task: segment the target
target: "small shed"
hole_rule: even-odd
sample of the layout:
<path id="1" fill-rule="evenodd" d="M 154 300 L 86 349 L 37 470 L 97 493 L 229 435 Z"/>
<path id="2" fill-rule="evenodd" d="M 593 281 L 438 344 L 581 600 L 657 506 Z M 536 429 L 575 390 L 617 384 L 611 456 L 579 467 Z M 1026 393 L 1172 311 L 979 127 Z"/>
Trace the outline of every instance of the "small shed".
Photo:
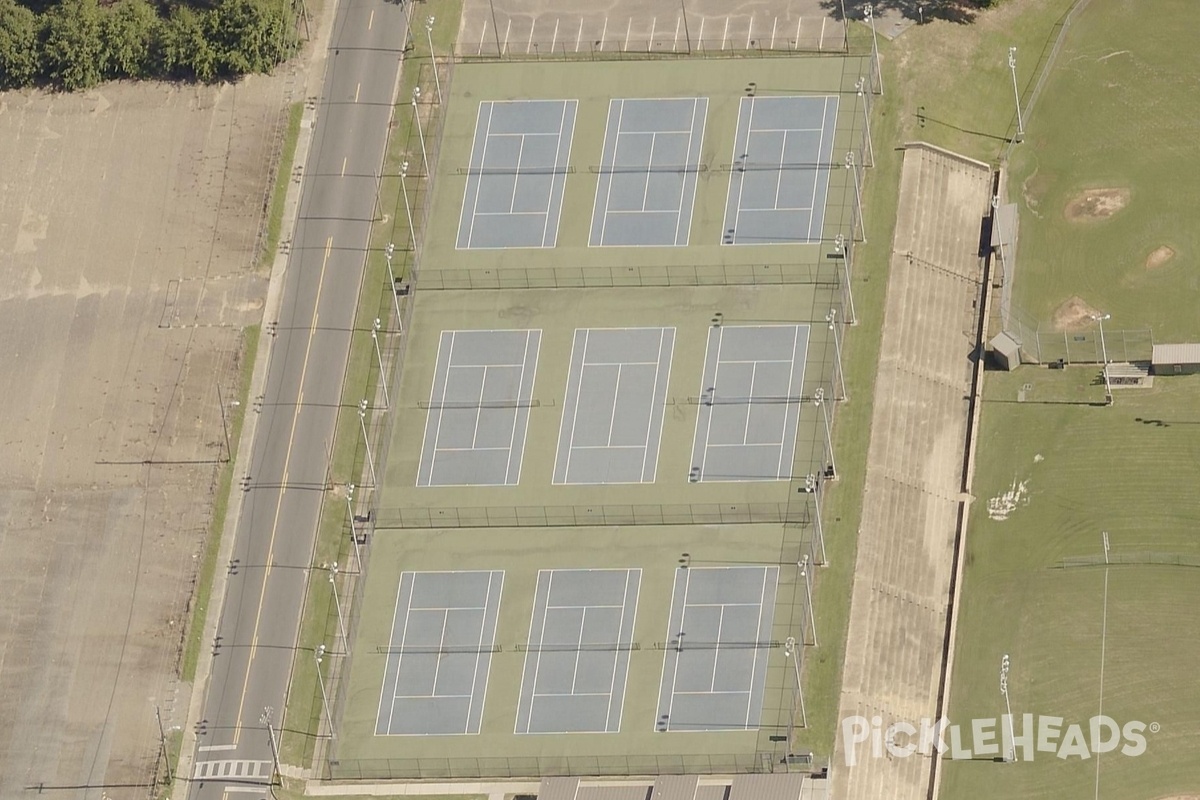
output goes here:
<path id="1" fill-rule="evenodd" d="M 1200 343 L 1176 343 L 1172 344 L 1154 344 L 1152 350 L 1151 369 L 1154 375 L 1188 374 L 1200 373 Z"/>
<path id="2" fill-rule="evenodd" d="M 1015 370 L 1020 364 L 1020 345 L 1008 332 L 1002 332 L 993 338 L 990 343 L 990 349 L 998 365 L 1003 369 L 1009 371 Z"/>

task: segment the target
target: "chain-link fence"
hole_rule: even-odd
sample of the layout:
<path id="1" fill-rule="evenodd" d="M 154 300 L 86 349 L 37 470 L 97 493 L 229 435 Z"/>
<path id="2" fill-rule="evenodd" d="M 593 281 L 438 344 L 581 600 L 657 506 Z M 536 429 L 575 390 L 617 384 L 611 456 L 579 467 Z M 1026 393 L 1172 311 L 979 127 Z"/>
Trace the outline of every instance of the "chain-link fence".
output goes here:
<path id="1" fill-rule="evenodd" d="M 620 777 L 686 774 L 736 774 L 787 771 L 789 763 L 770 751 L 724 755 L 640 755 L 472 758 L 418 758 L 336 759 L 325 762 L 323 778 L 333 780 L 450 780 L 487 778 L 498 779 L 533 779 L 558 776 Z"/>
<path id="2" fill-rule="evenodd" d="M 1107 556 L 1102 553 L 1085 556 L 1066 557 L 1060 561 L 1059 568 L 1092 567 L 1114 565 L 1146 565 L 1175 566 L 1200 568 L 1200 555 L 1194 554 L 1169 553 L 1149 551 L 1133 551 L 1131 552 L 1110 552 Z"/>

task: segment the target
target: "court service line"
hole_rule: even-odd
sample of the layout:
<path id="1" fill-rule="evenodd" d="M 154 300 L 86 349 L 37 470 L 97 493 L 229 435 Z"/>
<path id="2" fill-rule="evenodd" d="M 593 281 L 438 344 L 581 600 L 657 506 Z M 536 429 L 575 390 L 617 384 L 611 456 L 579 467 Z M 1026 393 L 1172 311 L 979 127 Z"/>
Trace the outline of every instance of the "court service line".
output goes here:
<path id="1" fill-rule="evenodd" d="M 520 143 L 518 149 L 517 163 L 515 167 L 515 171 L 510 200 L 510 207 L 507 213 L 511 215 L 515 213 L 515 197 L 518 187 L 520 176 L 520 166 L 523 158 L 523 154 L 526 137 L 523 133 L 520 137 Z"/>
<path id="2" fill-rule="evenodd" d="M 586 357 L 589 336 L 591 329 L 584 328 L 583 333 L 583 339 L 580 360 L 580 368 L 575 383 L 575 402 L 572 411 L 570 434 L 568 438 L 568 449 L 562 482 L 566 484 L 569 480 L 569 471 L 571 459 L 575 446 L 574 442 L 582 390 L 583 375 L 588 365 Z M 571 379 L 569 373 L 568 378 L 568 389 Z M 549 595 L 547 595 L 547 604 L 549 601 Z"/>
<path id="3" fill-rule="evenodd" d="M 649 182 L 653 173 L 654 156 L 657 143 L 657 132 L 650 132 L 651 138 L 651 147 L 646 168 L 643 198 L 641 205 L 641 211 L 646 213 L 648 200 Z"/>
<path id="4" fill-rule="evenodd" d="M 572 675 L 571 694 L 574 695 L 577 684 L 578 671 L 580 660 L 582 653 L 582 642 L 586 625 L 586 617 L 588 609 L 585 606 L 580 617 L 579 629 Z"/>
<path id="5" fill-rule="evenodd" d="M 618 632 L 618 643 L 623 642 L 625 633 L 625 611 L 629 598 L 629 585 L 635 571 L 638 579 L 634 585 L 634 599 L 632 615 L 630 619 L 629 641 L 633 639 L 633 627 L 636 623 L 638 605 L 640 598 L 640 581 L 642 573 L 641 568 L 632 568 L 626 570 L 626 587 L 622 602 L 622 611 L 621 622 Z M 615 696 L 615 685 L 617 662 L 620 654 L 619 650 L 614 656 L 613 677 L 609 693 L 609 705 L 605 728 L 605 732 L 619 732 L 621 718 L 618 718 L 616 729 L 610 728 L 615 703 L 619 714 L 623 717 L 623 706 L 628 684 L 629 659 L 626 657 L 625 670 L 625 675 L 622 686 L 622 693 L 619 704 Z"/>
<path id="6" fill-rule="evenodd" d="M 443 609 L 443 623 L 438 646 L 439 652 L 445 651 L 446 635 L 448 625 L 449 609 Z M 440 656 L 436 658 L 435 670 L 430 693 L 428 696 L 431 698 L 442 696 L 437 693 L 437 681 L 443 659 Z M 485 609 L 481 623 L 481 642 L 482 640 L 482 630 L 486 625 L 486 611 Z M 475 689 L 472 685 L 472 691 Z"/>
<path id="7" fill-rule="evenodd" d="M 715 638 L 716 650 L 714 654 L 712 672 L 709 693 L 716 693 L 715 684 L 719 657 L 721 649 L 721 634 L 723 630 L 723 621 L 725 606 L 721 604 L 718 620 L 718 626 Z"/>
<path id="8" fill-rule="evenodd" d="M 468 711 L 464 725 L 464 734 L 469 731 L 471 724 L 471 718 L 475 703 L 479 668 L 484 656 L 482 644 L 488 625 L 488 616 L 491 606 L 492 586 L 495 576 L 495 571 L 487 571 L 487 589 L 481 623 L 472 682 L 471 686 L 472 692 L 468 706 Z M 481 706 L 485 701 L 487 683 L 490 676 L 490 657 L 489 655 L 488 668 L 485 674 L 483 692 L 479 694 Z M 493 628 L 493 644 L 495 635 Z M 480 714 L 482 718 L 482 707 Z M 493 625 L 497 624 L 493 620 Z"/>
<path id="9" fill-rule="evenodd" d="M 798 20 L 796 34 L 796 48 L 799 49 L 802 21 L 803 23 L 803 17 L 798 17 Z"/>
<path id="10" fill-rule="evenodd" d="M 660 339 L 658 349 L 658 359 L 655 363 L 655 377 L 652 383 L 650 400 L 651 406 L 646 429 L 643 439 L 643 456 L 640 474 L 641 482 L 646 482 L 646 470 L 649 457 L 649 441 L 654 421 L 655 412 L 658 406 L 658 391 L 661 370 L 663 350 L 665 346 L 667 328 L 660 328 Z M 655 476 L 651 475 L 650 482 L 653 482 Z M 657 462 L 656 458 L 655 469 L 656 473 Z"/>
<path id="11" fill-rule="evenodd" d="M 320 300 L 323 289 L 327 265 L 332 252 L 333 236 L 329 235 L 327 239 L 313 307 L 313 319 L 309 332 L 299 384 L 298 402 L 295 408 L 282 472 L 283 481 L 278 492 L 277 503 L 268 544 L 266 564 L 262 579 L 260 594 L 246 666 L 246 672 L 238 707 L 233 740 L 235 746 L 239 741 L 242 728 L 240 723 L 244 708 L 251 671 L 250 667 L 256 654 L 258 634 L 268 581 L 273 563 L 273 546 L 278 530 L 283 498 L 286 490 L 288 470 L 295 442 L 295 435 L 302 406 L 301 401 L 313 341 L 318 328 Z"/>
<path id="12" fill-rule="evenodd" d="M 754 387 L 758 363 L 756 361 L 752 366 L 751 377 L 749 389 L 749 395 L 747 399 L 747 413 L 743 433 L 743 440 L 742 445 L 748 445 L 748 430 L 755 398 L 754 393 Z"/>
<path id="13" fill-rule="evenodd" d="M 784 130 L 779 157 L 779 164 L 777 170 L 777 184 L 773 206 L 775 210 L 779 210 L 779 201 L 782 188 L 782 180 L 784 172 L 784 166 L 786 155 L 786 150 L 788 135 L 789 131 Z"/>
<path id="14" fill-rule="evenodd" d="M 619 403 L 621 381 L 623 370 L 623 366 L 618 366 L 616 380 L 614 388 L 613 405 L 612 411 L 610 415 L 610 423 L 608 431 L 606 443 L 611 447 L 617 407 Z"/>
<path id="15" fill-rule="evenodd" d="M 478 433 L 483 407 L 483 400 L 486 389 L 486 382 L 488 374 L 488 366 L 484 364 L 479 394 L 475 404 L 475 408 L 476 418 L 473 433 L 471 449 L 475 449 L 477 442 Z"/>
<path id="16" fill-rule="evenodd" d="M 512 485 L 519 483 L 521 466 L 523 466 L 523 452 L 528 433 L 528 411 L 526 411 L 526 418 L 523 432 L 523 439 L 520 451 L 516 449 L 515 436 L 521 411 L 520 404 L 524 395 L 526 373 L 529 362 L 529 351 L 532 344 L 534 331 L 527 330 L 521 370 L 518 382 L 518 391 L 517 402 L 513 409 L 513 422 L 512 431 L 510 436 L 509 457 L 506 462 L 505 480 L 504 485 Z M 537 346 L 534 353 L 532 369 L 528 370 L 530 374 L 530 387 L 529 396 L 532 397 L 533 385 L 536 380 L 536 371 L 540 349 L 541 329 L 537 329 Z M 516 480 L 510 483 L 509 478 L 511 473 L 514 456 L 519 459 Z"/>

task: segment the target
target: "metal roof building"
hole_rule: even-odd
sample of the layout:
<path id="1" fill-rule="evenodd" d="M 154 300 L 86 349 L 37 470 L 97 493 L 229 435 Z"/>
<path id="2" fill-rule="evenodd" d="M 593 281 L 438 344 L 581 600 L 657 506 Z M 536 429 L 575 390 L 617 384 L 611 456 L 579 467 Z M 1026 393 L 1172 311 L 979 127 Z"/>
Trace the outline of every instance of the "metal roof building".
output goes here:
<path id="1" fill-rule="evenodd" d="M 1152 370 L 1156 375 L 1200 373 L 1200 343 L 1175 343 L 1171 344 L 1153 344 L 1151 363 Z"/>

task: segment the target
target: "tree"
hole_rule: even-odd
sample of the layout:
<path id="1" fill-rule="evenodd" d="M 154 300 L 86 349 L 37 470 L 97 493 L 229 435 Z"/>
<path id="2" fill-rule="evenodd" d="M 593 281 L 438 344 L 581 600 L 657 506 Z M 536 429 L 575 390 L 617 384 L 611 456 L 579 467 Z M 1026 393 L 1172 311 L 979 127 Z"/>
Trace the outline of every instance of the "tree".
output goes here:
<path id="1" fill-rule="evenodd" d="M 38 19 L 31 10 L 19 5 L 13 0 L 0 0 L 0 89 L 17 88 L 31 83 L 38 74 Z"/>
<path id="2" fill-rule="evenodd" d="M 102 80 L 101 57 L 103 46 L 101 35 L 101 13 L 96 0 L 64 0 L 61 4 L 48 11 L 43 17 L 45 22 L 42 61 L 47 77 L 66 90 L 75 90 L 94 86 Z"/>
<path id="3" fill-rule="evenodd" d="M 216 19 L 213 29 L 212 43 L 219 55 L 222 71 L 229 74 L 243 74 L 253 72 L 266 72 L 292 54 L 295 44 L 292 21 L 283 0 L 226 0 L 214 12 Z"/>
<path id="4" fill-rule="evenodd" d="M 201 81 L 210 81 L 217 75 L 217 56 L 209 41 L 210 14 L 199 14 L 184 6 L 177 6 L 172 12 L 170 17 L 161 28 L 159 61 L 163 74 L 175 77 L 194 78 Z"/>
<path id="5" fill-rule="evenodd" d="M 155 11 L 146 0 L 122 0 L 104 16 L 102 22 L 102 38 L 103 42 L 102 69 L 105 75 L 111 78 L 141 78 L 152 74 L 154 70 L 151 61 L 151 45 L 159 35 L 160 22 Z"/>

